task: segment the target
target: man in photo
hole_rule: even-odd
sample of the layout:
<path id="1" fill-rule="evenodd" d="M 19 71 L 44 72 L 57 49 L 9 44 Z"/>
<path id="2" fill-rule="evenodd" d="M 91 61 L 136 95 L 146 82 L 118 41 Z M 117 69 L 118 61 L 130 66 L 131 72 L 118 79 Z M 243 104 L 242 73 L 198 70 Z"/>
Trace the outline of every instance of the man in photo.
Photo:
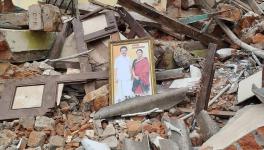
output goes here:
<path id="1" fill-rule="evenodd" d="M 133 62 L 132 68 L 133 80 L 134 78 L 133 83 L 132 90 L 136 96 L 143 96 L 148 95 L 148 93 L 150 90 L 150 83 L 149 79 L 150 71 L 150 65 L 147 57 L 143 57 L 143 50 L 141 49 L 137 49 L 136 53 L 137 55 L 137 57 Z"/>
<path id="2" fill-rule="evenodd" d="M 117 57 L 115 61 L 114 67 L 115 73 L 115 81 L 117 85 L 117 91 L 115 99 L 115 102 L 118 103 L 130 98 L 133 97 L 132 86 L 132 62 L 130 58 L 127 55 L 128 48 L 126 46 L 122 46 L 120 49 L 120 56 Z"/>

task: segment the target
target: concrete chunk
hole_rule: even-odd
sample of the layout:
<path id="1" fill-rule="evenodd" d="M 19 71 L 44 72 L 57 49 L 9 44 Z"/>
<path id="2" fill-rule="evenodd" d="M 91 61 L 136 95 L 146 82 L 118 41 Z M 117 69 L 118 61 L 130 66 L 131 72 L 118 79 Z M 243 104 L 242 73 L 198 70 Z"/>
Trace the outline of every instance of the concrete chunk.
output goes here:
<path id="1" fill-rule="evenodd" d="M 145 96 L 139 97 L 132 99 L 113 105 L 100 109 L 94 116 L 95 119 L 111 117 L 116 116 L 133 113 L 142 112 L 151 110 L 155 108 L 164 109 L 168 109 L 174 106 L 184 100 L 186 95 L 187 89 L 185 88 L 181 88 L 183 89 L 172 90 L 159 94 L 151 96 Z"/>
<path id="2" fill-rule="evenodd" d="M 217 133 L 220 129 L 214 120 L 212 120 L 208 113 L 204 110 L 200 112 L 197 116 L 197 122 L 200 128 L 200 131 L 202 135 L 202 138 L 205 140 L 209 139 L 210 137 Z"/>

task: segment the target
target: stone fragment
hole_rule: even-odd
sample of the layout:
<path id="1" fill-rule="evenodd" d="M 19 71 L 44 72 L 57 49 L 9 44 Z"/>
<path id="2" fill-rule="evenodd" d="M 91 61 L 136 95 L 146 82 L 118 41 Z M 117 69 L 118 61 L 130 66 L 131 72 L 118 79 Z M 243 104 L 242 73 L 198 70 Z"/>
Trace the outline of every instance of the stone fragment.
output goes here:
<path id="1" fill-rule="evenodd" d="M 55 130 L 57 135 L 63 136 L 64 134 L 64 125 L 60 123 L 56 124 Z"/>
<path id="2" fill-rule="evenodd" d="M 176 47 L 178 48 L 175 48 L 174 53 L 174 57 L 173 57 L 175 62 L 178 67 L 188 68 L 192 62 L 193 56 L 192 57 L 191 53 L 180 47 Z"/>
<path id="3" fill-rule="evenodd" d="M 92 140 L 95 136 L 95 134 L 94 130 L 87 130 L 86 129 L 85 134 L 88 138 L 92 138 Z"/>
<path id="4" fill-rule="evenodd" d="M 24 150 L 26 148 L 27 144 L 27 139 L 23 137 L 24 138 L 21 138 L 17 146 L 18 149 L 20 150 Z"/>
<path id="5" fill-rule="evenodd" d="M 233 22 L 236 22 L 240 20 L 242 15 L 242 13 L 240 9 L 236 8 L 236 7 L 229 4 L 224 4 L 222 3 L 217 5 L 217 10 L 220 11 L 226 11 L 221 13 L 220 12 L 219 18 L 225 20 Z M 230 11 L 227 11 L 228 10 Z"/>
<path id="6" fill-rule="evenodd" d="M 95 104 L 93 106 L 95 111 L 97 111 L 104 107 L 108 106 L 109 104 L 109 96 L 107 95 L 100 97 L 94 100 L 93 104 Z"/>
<path id="7" fill-rule="evenodd" d="M 0 149 L 5 149 L 12 144 L 12 141 L 16 138 L 16 134 L 13 132 L 9 130 L 5 129 L 1 131 L 0 132 Z"/>
<path id="8" fill-rule="evenodd" d="M 100 88 L 93 91 L 85 95 L 84 100 L 83 98 L 84 102 L 89 102 L 98 98 L 105 96 L 109 93 L 108 86 L 109 85 L 105 85 L 101 87 Z"/>
<path id="9" fill-rule="evenodd" d="M 59 106 L 60 106 L 61 111 L 64 113 L 69 111 L 70 109 L 70 108 L 69 104 L 65 101 L 61 101 Z"/>
<path id="10" fill-rule="evenodd" d="M 204 110 L 200 112 L 197 117 L 197 122 L 200 127 L 200 132 L 201 130 L 202 137 L 204 140 L 204 141 L 208 139 L 219 131 L 220 129 L 214 120 L 212 120 L 212 119 L 209 115 L 207 111 Z"/>
<path id="11" fill-rule="evenodd" d="M 106 144 L 112 149 L 113 149 L 117 148 L 118 144 L 118 140 L 117 140 L 116 136 L 111 136 L 109 137 L 108 137 L 102 140 L 101 143 L 105 143 Z"/>
<path id="12" fill-rule="evenodd" d="M 142 130 L 141 127 L 141 122 L 139 121 L 127 121 L 127 127 L 128 133 L 130 137 L 134 136 Z"/>
<path id="13" fill-rule="evenodd" d="M 0 63 L 0 74 L 1 76 L 4 75 L 4 74 L 10 66 L 10 63 Z M 0 49 L 1 49 L 1 40 L 0 42 Z M 0 36 L 1 36 L 1 35 L 0 34 Z M 0 59 L 1 59 L 1 58 L 0 57 Z M 1 50 L 0 50 L 0 51 L 1 51 Z"/>
<path id="14" fill-rule="evenodd" d="M 50 137 L 49 142 L 50 145 L 56 147 L 63 147 L 65 144 L 65 139 L 61 136 L 55 135 L 57 136 L 54 136 Z"/>
<path id="15" fill-rule="evenodd" d="M 28 143 L 27 145 L 32 148 L 38 147 L 39 146 L 43 146 L 44 143 L 46 138 L 46 134 L 43 132 L 32 131 L 29 136 Z"/>
<path id="16" fill-rule="evenodd" d="M 70 126 L 72 126 L 76 124 L 81 124 L 81 123 L 84 118 L 82 116 L 78 115 L 68 114 L 67 117 L 68 118 L 67 121 Z"/>
<path id="17" fill-rule="evenodd" d="M 55 126 L 55 120 L 51 118 L 44 116 L 37 116 L 36 119 L 35 124 L 35 128 L 36 130 L 40 130 L 44 129 L 53 130 Z"/>
<path id="18" fill-rule="evenodd" d="M 224 60 L 230 57 L 231 55 L 232 57 L 232 51 L 234 51 L 234 49 L 230 48 L 225 48 L 217 50 L 217 52 L 216 53 L 219 58 Z"/>
<path id="19" fill-rule="evenodd" d="M 34 129 L 35 119 L 34 117 L 24 117 L 19 119 L 19 123 L 23 128 L 30 129 Z"/>
<path id="20" fill-rule="evenodd" d="M 259 43 L 263 43 L 264 41 L 264 35 L 261 33 L 257 33 L 256 35 L 252 37 L 252 43 L 256 44 Z"/>

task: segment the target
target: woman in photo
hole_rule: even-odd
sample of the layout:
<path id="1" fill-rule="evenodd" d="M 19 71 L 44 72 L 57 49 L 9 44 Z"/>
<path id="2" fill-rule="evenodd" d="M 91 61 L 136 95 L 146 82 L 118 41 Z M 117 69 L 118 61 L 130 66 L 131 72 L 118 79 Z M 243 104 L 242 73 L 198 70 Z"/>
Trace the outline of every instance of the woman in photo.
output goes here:
<path id="1" fill-rule="evenodd" d="M 136 96 L 143 96 L 147 95 L 150 89 L 149 74 L 150 66 L 147 57 L 143 57 L 143 50 L 141 49 L 137 49 L 136 53 L 137 55 L 137 57 L 133 62 L 132 68 L 133 82 L 132 90 Z"/>

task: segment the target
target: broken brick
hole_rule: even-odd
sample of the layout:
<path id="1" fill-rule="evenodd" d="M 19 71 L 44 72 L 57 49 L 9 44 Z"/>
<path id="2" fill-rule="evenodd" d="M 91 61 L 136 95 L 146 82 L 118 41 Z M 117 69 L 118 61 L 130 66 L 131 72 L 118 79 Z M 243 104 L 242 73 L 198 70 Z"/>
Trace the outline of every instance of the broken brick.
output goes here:
<path id="1" fill-rule="evenodd" d="M 139 121 L 129 121 L 131 120 L 127 121 L 127 127 L 128 133 L 130 137 L 134 136 L 142 130 L 141 127 L 141 122 Z"/>

